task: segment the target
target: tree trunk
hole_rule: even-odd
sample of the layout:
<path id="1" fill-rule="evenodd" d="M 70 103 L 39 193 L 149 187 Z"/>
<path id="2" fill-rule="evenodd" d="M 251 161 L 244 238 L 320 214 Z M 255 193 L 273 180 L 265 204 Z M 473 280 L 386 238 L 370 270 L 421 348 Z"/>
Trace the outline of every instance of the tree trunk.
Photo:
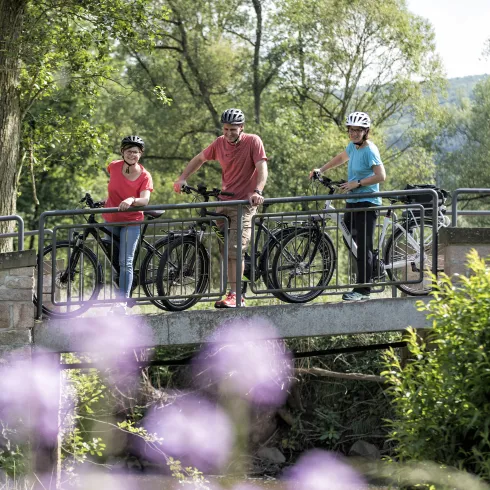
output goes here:
<path id="1" fill-rule="evenodd" d="M 24 15 L 28 0 L 0 0 L 0 216 L 11 215 L 16 213 L 17 169 L 19 159 L 21 132 L 21 112 L 19 86 L 20 66 L 20 40 Z M 0 222 L 0 233 L 12 230 L 15 222 Z M 12 240 L 0 240 L 0 252 L 10 251 Z"/>
<path id="2" fill-rule="evenodd" d="M 254 49 L 253 72 L 253 82 L 254 104 L 255 122 L 260 126 L 261 94 L 263 88 L 262 85 L 260 70 L 260 53 L 262 41 L 262 0 L 252 0 L 253 5 L 256 15 L 256 21 L 255 42 Z"/>

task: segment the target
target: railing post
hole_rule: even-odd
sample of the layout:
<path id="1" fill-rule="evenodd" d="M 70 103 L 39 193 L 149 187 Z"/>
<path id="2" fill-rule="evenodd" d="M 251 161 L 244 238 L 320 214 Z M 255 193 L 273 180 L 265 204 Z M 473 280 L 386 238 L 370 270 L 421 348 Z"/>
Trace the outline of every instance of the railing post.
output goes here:
<path id="1" fill-rule="evenodd" d="M 237 233 L 236 272 L 236 307 L 241 307 L 242 289 L 242 247 L 243 225 L 243 205 L 239 204 L 237 207 Z"/>
<path id="2" fill-rule="evenodd" d="M 38 240 L 37 269 L 37 304 L 36 319 L 42 319 L 43 282 L 43 261 L 44 239 L 44 235 L 45 213 L 41 213 L 39 220 L 39 236 Z"/>

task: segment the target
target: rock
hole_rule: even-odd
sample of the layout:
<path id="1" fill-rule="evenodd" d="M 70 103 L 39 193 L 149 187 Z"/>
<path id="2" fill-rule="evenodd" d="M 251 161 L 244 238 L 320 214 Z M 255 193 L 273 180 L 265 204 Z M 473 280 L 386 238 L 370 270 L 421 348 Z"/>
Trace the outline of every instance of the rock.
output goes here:
<path id="1" fill-rule="evenodd" d="M 257 455 L 260 459 L 269 461 L 276 464 L 280 464 L 285 463 L 286 459 L 285 457 L 279 449 L 272 447 L 262 447 L 257 451 Z"/>
<path id="2" fill-rule="evenodd" d="M 349 451 L 348 455 L 353 456 L 362 457 L 368 459 L 380 459 L 381 455 L 379 449 L 374 445 L 362 440 L 357 440 L 352 446 Z"/>

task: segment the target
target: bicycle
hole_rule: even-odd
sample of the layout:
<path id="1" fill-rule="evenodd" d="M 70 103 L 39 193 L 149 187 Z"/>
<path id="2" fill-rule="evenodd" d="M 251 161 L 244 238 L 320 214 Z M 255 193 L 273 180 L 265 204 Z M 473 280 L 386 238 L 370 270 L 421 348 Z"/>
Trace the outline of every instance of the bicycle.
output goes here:
<path id="1" fill-rule="evenodd" d="M 283 253 L 275 256 L 272 265 L 272 282 L 276 288 L 281 288 L 284 301 L 292 303 L 301 303 L 310 301 L 323 293 L 331 279 L 337 264 L 332 238 L 324 229 L 325 222 L 331 220 L 340 231 L 349 251 L 357 259 L 357 245 L 351 233 L 328 199 L 320 215 L 312 216 L 294 233 L 285 238 L 281 244 Z M 398 221 L 390 208 L 384 218 L 377 248 L 373 253 L 373 280 L 383 281 L 387 272 L 390 279 L 397 282 L 396 287 L 409 295 L 427 295 L 433 286 L 430 273 L 432 266 L 432 232 L 434 220 L 431 214 L 424 215 L 423 222 L 415 210 L 409 208 L 402 213 L 402 219 Z M 315 172 L 312 178 L 329 189 L 329 195 L 335 194 L 335 189 L 346 181 L 333 181 Z M 440 206 L 436 222 L 437 230 L 449 224 L 449 220 L 445 214 L 445 208 Z M 402 202 L 409 205 L 411 200 L 391 198 L 390 203 Z M 438 257 L 438 270 L 443 270 L 443 259 Z M 423 250 L 421 250 L 421 233 L 424 237 Z M 284 257 L 293 257 L 294 261 L 287 261 Z M 392 228 L 388 238 L 388 228 L 391 224 Z M 425 267 L 419 269 L 422 262 Z M 323 271 L 319 265 L 323 263 Z"/>
<path id="2" fill-rule="evenodd" d="M 204 236 L 209 226 L 222 247 L 225 243 L 225 238 L 217 220 L 226 218 L 223 214 L 209 211 L 205 208 L 200 208 L 199 212 L 200 220 L 190 224 L 189 229 L 176 233 L 170 232 L 169 241 L 159 265 L 157 276 L 157 283 L 158 295 L 166 297 L 160 300 L 168 310 L 181 311 L 190 308 L 198 302 L 209 287 L 210 281 L 210 266 L 211 260 L 209 252 L 204 243 Z M 247 281 L 255 282 L 255 280 L 262 279 L 266 285 L 270 286 L 271 280 L 270 258 L 282 240 L 291 230 L 280 225 L 272 230 L 265 225 L 263 219 L 256 222 L 257 230 L 254 242 L 255 255 L 254 274 L 252 274 L 251 259 L 250 255 L 245 252 L 245 269 L 243 275 Z M 206 202 L 212 197 L 218 200 L 220 196 L 230 196 L 234 195 L 215 188 L 208 191 L 206 187 L 201 184 L 196 188 L 187 185 L 182 187 L 182 192 L 201 198 Z M 259 250 L 259 245 L 262 233 L 265 237 L 265 243 Z M 247 287 L 246 281 L 241 289 L 244 295 Z M 280 293 L 273 293 L 276 297 L 280 298 Z M 204 218 L 211 218 L 207 222 Z"/>
<path id="3" fill-rule="evenodd" d="M 83 232 L 75 232 L 70 240 L 57 241 L 53 250 L 53 245 L 46 246 L 43 251 L 43 275 L 52 276 L 54 271 L 54 282 L 51 277 L 50 283 L 43 282 L 43 296 L 49 296 L 50 302 L 43 300 L 42 310 L 44 314 L 56 318 L 65 318 L 80 315 L 88 309 L 97 298 L 104 284 L 104 277 L 103 268 L 97 256 L 87 243 L 87 239 L 92 236 L 112 266 L 111 277 L 113 283 L 117 284 L 119 279 L 119 237 L 113 234 L 107 226 L 89 226 L 83 228 Z M 141 285 L 146 295 L 157 307 L 164 309 L 159 301 L 152 298 L 153 294 L 150 286 L 155 283 L 157 266 L 154 259 L 159 262 L 169 238 L 164 237 L 156 241 L 153 245 L 144 238 L 147 228 L 151 221 L 160 217 L 165 211 L 144 211 L 144 216 L 148 221 L 143 223 L 141 236 L 136 249 L 134 259 L 135 265 L 142 247 L 146 250 L 146 254 L 141 264 L 141 268 L 134 271 L 131 293 Z M 98 209 L 104 207 L 104 202 L 95 202 L 88 192 L 79 202 L 90 209 Z M 86 220 L 89 225 L 97 225 L 95 214 L 90 214 Z M 34 296 L 34 303 L 37 304 L 37 296 Z M 107 234 L 110 238 L 106 238 L 101 234 Z M 53 282 L 55 290 L 51 290 Z M 127 303 L 134 304 L 134 300 Z"/>

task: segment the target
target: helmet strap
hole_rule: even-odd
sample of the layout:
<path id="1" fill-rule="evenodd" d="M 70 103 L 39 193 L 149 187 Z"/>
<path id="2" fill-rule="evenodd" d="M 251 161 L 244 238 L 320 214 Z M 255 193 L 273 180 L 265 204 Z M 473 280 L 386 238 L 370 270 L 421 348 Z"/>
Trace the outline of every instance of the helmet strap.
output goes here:
<path id="1" fill-rule="evenodd" d="M 129 174 L 130 172 L 130 167 L 132 167 L 137 164 L 135 163 L 131 164 L 129 163 L 125 160 L 123 160 L 124 162 L 127 166 L 126 170 L 125 171 L 126 174 Z"/>
<path id="2" fill-rule="evenodd" d="M 232 144 L 236 145 L 240 142 L 242 133 L 243 133 L 243 126 L 242 129 L 235 141 L 232 142 Z"/>

